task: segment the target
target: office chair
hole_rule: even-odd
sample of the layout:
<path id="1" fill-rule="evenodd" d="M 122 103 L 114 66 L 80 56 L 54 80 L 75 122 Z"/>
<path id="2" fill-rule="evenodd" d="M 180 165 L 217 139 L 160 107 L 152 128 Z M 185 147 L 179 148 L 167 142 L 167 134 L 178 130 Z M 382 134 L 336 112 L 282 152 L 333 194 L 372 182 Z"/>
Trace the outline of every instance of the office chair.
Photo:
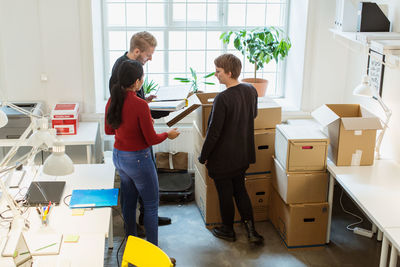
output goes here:
<path id="1" fill-rule="evenodd" d="M 121 267 L 128 267 L 129 263 L 134 265 L 138 267 L 151 267 L 155 266 L 160 267 L 170 267 L 174 266 L 171 261 L 167 254 L 158 247 L 147 241 L 137 237 L 133 236 L 128 236 L 128 238 L 123 255 Z"/>

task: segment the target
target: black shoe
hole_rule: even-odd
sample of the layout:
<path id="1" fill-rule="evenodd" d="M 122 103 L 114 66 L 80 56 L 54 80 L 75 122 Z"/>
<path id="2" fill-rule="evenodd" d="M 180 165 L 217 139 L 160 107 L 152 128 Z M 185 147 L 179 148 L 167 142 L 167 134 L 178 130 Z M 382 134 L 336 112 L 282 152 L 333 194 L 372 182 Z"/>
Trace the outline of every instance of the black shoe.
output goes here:
<path id="1" fill-rule="evenodd" d="M 234 232 L 233 228 L 225 225 L 221 225 L 223 226 L 213 228 L 212 230 L 212 234 L 218 238 L 220 238 L 228 241 L 233 242 L 236 240 L 235 232 Z"/>
<path id="2" fill-rule="evenodd" d="M 160 226 L 167 225 L 171 224 L 171 218 L 167 217 L 158 217 L 158 225 Z"/>
<path id="3" fill-rule="evenodd" d="M 145 235 L 145 231 L 143 227 L 139 225 L 137 225 L 137 236 L 141 238 L 143 238 L 147 235 Z"/>
<path id="4" fill-rule="evenodd" d="M 250 243 L 252 244 L 259 245 L 263 244 L 264 238 L 256 232 L 253 220 L 244 220 L 243 223 L 247 232 L 247 236 Z"/>
<path id="5" fill-rule="evenodd" d="M 171 224 L 171 218 L 167 217 L 158 217 L 158 225 L 160 226 L 167 225 Z M 141 213 L 139 216 L 139 223 L 140 225 L 144 225 L 144 217 Z"/>

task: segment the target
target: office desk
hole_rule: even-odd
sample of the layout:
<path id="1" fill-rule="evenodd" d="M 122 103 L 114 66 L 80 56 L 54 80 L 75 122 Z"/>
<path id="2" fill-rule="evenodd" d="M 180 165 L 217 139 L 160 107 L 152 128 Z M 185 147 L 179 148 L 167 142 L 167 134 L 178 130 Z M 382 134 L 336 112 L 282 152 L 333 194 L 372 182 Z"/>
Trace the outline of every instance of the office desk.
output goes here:
<path id="1" fill-rule="evenodd" d="M 54 208 L 49 217 L 49 225 L 47 226 L 55 231 L 65 234 L 77 234 L 81 236 L 82 240 L 75 244 L 69 244 L 63 243 L 61 247 L 61 252 L 59 256 L 65 255 L 69 258 L 74 257 L 76 251 L 86 255 L 82 262 L 74 258 L 72 266 L 103 266 L 104 254 L 104 241 L 107 236 L 108 238 L 109 249 L 113 247 L 112 216 L 111 208 L 97 208 L 92 210 L 86 211 L 83 216 L 72 216 L 72 210 L 62 202 Z M 40 168 L 34 180 L 36 181 L 51 180 L 66 181 L 66 185 L 64 191 L 62 199 L 66 196 L 71 194 L 73 189 L 113 188 L 115 171 L 113 164 L 109 162 L 105 164 L 76 164 L 74 173 L 63 177 L 59 177 L 49 176 L 42 174 Z M 30 222 L 30 231 L 36 232 L 42 226 L 39 217 L 34 208 L 30 208 L 27 212 L 27 217 Z M 27 178 L 23 183 L 27 186 L 31 182 Z M 51 256 L 40 256 L 40 258 L 47 257 Z M 69 197 L 66 202 L 69 203 Z"/>
<path id="2" fill-rule="evenodd" d="M 334 179 L 338 182 L 369 218 L 372 222 L 375 225 L 383 232 L 385 228 L 394 227 L 400 227 L 400 209 L 393 208 L 393 203 L 400 203 L 400 165 L 392 160 L 376 160 L 373 166 L 352 166 L 338 167 L 328 160 L 328 170 L 330 174 L 328 201 L 330 205 L 327 238 L 328 243 L 330 240 L 330 229 L 332 208 L 333 196 L 333 191 Z M 382 243 L 381 262 L 380 266 L 385 266 L 387 258 L 387 253 L 388 245 L 385 236 Z"/>
<path id="3" fill-rule="evenodd" d="M 392 246 L 391 251 L 389 267 L 395 267 L 397 266 L 397 262 L 400 249 L 400 227 L 395 227 L 397 228 L 385 228 L 384 233 L 384 238 L 387 238 L 388 242 L 390 242 Z"/>
<path id="4" fill-rule="evenodd" d="M 65 146 L 69 146 L 84 145 L 86 146 L 87 159 L 87 163 L 93 163 L 92 156 L 92 148 L 96 143 L 96 139 L 98 134 L 99 126 L 99 122 L 79 122 L 78 130 L 76 135 L 58 135 L 57 137 L 62 141 Z M 0 147 L 11 147 L 15 145 L 17 139 L 0 139 Z M 26 140 L 23 144 L 24 145 L 26 144 Z"/>

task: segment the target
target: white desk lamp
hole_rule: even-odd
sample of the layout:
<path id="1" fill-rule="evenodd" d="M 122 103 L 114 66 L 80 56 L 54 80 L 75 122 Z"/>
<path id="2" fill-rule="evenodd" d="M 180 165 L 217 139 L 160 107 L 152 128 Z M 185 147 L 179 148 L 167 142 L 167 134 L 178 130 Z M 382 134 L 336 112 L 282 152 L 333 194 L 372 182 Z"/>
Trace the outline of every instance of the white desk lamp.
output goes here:
<path id="1" fill-rule="evenodd" d="M 384 103 L 382 99 L 377 92 L 377 90 L 373 89 L 370 83 L 370 79 L 368 75 L 364 75 L 362 79 L 362 83 L 356 87 L 353 91 L 353 95 L 357 95 L 361 96 L 370 97 L 378 101 L 384 111 L 386 116 L 386 120 L 383 122 L 384 126 L 377 139 L 376 145 L 375 147 L 376 155 L 376 159 L 381 159 L 380 150 L 381 143 L 386 130 L 388 128 L 388 124 L 392 114 L 392 112 Z"/>
<path id="2" fill-rule="evenodd" d="M 58 176 L 71 174 L 75 170 L 72 161 L 65 153 L 65 148 L 61 142 L 56 139 L 56 134 L 55 129 L 49 129 L 47 118 L 35 115 L 11 103 L 3 102 L 2 105 L 12 108 L 31 118 L 31 123 L 0 163 L 0 175 L 11 172 L 19 166 L 28 162 L 32 162 L 36 154 L 47 149 L 52 146 L 54 152 L 48 157 L 44 163 L 43 170 L 45 174 Z M 16 248 L 18 241 L 23 229 L 28 228 L 29 225 L 23 216 L 22 209 L 9 193 L 3 181 L 0 176 L 0 188 L 2 192 L 2 196 L 10 207 L 13 215 L 9 237 L 2 253 L 3 256 L 12 256 Z M 19 147 L 26 144 L 33 147 L 29 152 L 16 161 L 18 162 L 10 167 L 9 163 L 18 151 Z M 0 127 L 4 126 L 8 123 L 8 119 L 5 113 L 0 108 Z M 34 133 L 26 140 L 31 131 Z"/>

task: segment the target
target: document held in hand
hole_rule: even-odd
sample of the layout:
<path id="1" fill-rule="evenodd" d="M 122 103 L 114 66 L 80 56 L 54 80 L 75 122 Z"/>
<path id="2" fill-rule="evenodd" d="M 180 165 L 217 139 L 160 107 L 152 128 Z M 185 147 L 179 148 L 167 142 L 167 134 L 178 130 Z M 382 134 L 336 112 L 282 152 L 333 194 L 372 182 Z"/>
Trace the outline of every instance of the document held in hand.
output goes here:
<path id="1" fill-rule="evenodd" d="M 168 101 L 150 102 L 149 105 L 150 110 L 167 111 L 176 111 L 182 109 L 186 104 L 186 100 L 180 100 L 176 101 Z"/>
<path id="2" fill-rule="evenodd" d="M 188 99 L 187 98 L 191 88 L 191 86 L 185 85 L 177 85 L 175 86 L 160 86 L 155 95 L 158 96 L 152 101 L 156 102 L 163 101 L 172 101 Z"/>

